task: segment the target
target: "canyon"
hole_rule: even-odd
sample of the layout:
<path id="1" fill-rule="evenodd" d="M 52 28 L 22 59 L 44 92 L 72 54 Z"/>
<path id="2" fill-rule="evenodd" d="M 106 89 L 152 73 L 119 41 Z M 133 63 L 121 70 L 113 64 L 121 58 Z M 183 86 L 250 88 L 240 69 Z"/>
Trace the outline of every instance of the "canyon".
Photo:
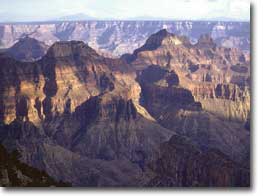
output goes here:
<path id="1" fill-rule="evenodd" d="M 75 40 L 84 42 L 105 56 L 106 55 L 110 57 L 118 57 L 126 53 L 131 53 L 136 49 L 142 46 L 147 39 L 151 34 L 155 33 L 161 29 L 166 29 L 170 32 L 179 35 L 184 35 L 188 37 L 192 43 L 196 43 L 200 35 L 209 33 L 218 45 L 230 48 L 238 48 L 247 52 L 250 50 L 250 22 L 198 21 L 62 21 L 60 22 L 56 21 L 54 22 L 15 23 L 7 23 L 0 24 L 0 48 L 8 48 L 12 46 L 22 38 L 28 36 L 46 44 L 46 45 L 50 46 L 57 41 L 68 41 Z"/>
<path id="2" fill-rule="evenodd" d="M 154 187 L 159 186 L 170 187 L 250 187 L 250 91 L 250 72 L 249 31 L 243 27 L 248 23 L 230 22 L 154 22 L 90 21 L 88 22 L 67 22 L 51 24 L 18 24 L 0 25 L 0 38 L 3 49 L 0 54 L 0 142 L 8 151 L 17 150 L 21 154 L 20 161 L 39 170 L 43 170 L 56 181 L 76 186 L 97 186 Z M 232 35 L 243 41 L 231 46 Z M 112 43 L 116 43 L 116 47 L 111 47 Z"/>

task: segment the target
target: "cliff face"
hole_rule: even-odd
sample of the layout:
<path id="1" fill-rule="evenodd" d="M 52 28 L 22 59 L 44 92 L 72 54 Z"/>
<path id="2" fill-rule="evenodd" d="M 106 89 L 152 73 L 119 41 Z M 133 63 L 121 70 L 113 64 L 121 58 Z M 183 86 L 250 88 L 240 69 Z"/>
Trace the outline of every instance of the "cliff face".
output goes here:
<path id="1" fill-rule="evenodd" d="M 23 161 L 38 168 L 46 171 L 56 179 L 70 182 L 76 186 L 88 186 L 131 185 L 139 183 L 138 179 L 142 170 L 147 167 L 148 162 L 159 156 L 159 145 L 171 136 L 172 132 L 158 125 L 148 112 L 139 104 L 140 86 L 134 79 L 135 74 L 127 64 L 119 60 L 104 58 L 82 42 L 61 42 L 53 45 L 42 59 L 34 63 L 21 63 L 3 55 L 1 73 L 2 78 L 1 83 L 4 88 L 1 91 L 1 122 L 7 124 L 2 128 L 1 141 L 10 149 L 17 149 L 21 152 Z M 133 173 L 128 179 L 124 178 L 125 172 L 119 171 L 118 167 L 127 172 Z M 88 180 L 82 181 L 83 175 L 79 175 L 83 171 L 87 172 L 85 176 Z M 61 166 L 65 170 L 72 170 L 67 173 L 61 172 Z M 63 163 L 53 164 L 64 160 Z M 112 172 L 104 175 L 105 171 Z M 76 171 L 71 169 L 75 167 Z"/>
<path id="2" fill-rule="evenodd" d="M 174 71 L 178 76 L 180 81 L 180 85 L 190 90 L 197 101 L 201 102 L 203 107 L 208 111 L 225 118 L 244 122 L 248 118 L 250 110 L 250 58 L 237 49 L 230 49 L 217 46 L 209 35 L 201 36 L 197 43 L 194 45 L 189 44 L 189 41 L 184 37 L 179 37 L 169 33 L 163 33 L 164 30 L 153 35 L 152 37 L 159 37 L 158 46 L 153 50 L 149 42 L 154 39 L 150 39 L 142 47 L 138 49 L 130 56 L 127 55 L 122 57 L 134 66 L 136 70 L 142 70 L 152 65 L 158 65 L 161 67 Z M 219 107 L 213 107 L 213 105 L 217 105 Z"/>
<path id="3" fill-rule="evenodd" d="M 137 79 L 140 84 L 142 89 L 141 98 L 141 102 L 153 116 L 157 119 L 162 118 L 162 111 L 165 111 L 165 107 L 175 107 L 177 110 L 182 109 L 197 110 L 197 111 L 202 109 L 201 104 L 195 101 L 191 91 L 188 90 L 179 86 L 180 83 L 178 75 L 173 71 L 170 71 L 157 65 L 152 65 L 141 71 L 138 75 Z"/>
<path id="4" fill-rule="evenodd" d="M 27 119 L 37 124 L 42 120 L 69 111 L 74 111 L 76 107 L 86 100 L 91 96 L 97 95 L 105 91 L 110 91 L 120 84 L 114 84 L 115 77 L 111 73 L 109 68 L 112 63 L 116 66 L 113 69 L 122 63 L 119 61 L 102 58 L 92 49 L 80 42 L 71 42 L 67 43 L 58 43 L 52 46 L 48 51 L 46 56 L 36 63 L 24 63 L 18 62 L 8 57 L 1 56 L 1 94 L 2 100 L 7 100 L 1 103 L 1 118 L 4 122 L 9 123 L 15 119 L 17 115 L 22 118 Z"/>
<path id="5" fill-rule="evenodd" d="M 93 159 L 113 160 L 118 159 L 127 159 L 136 164 L 142 164 L 141 167 L 144 167 L 150 160 L 154 160 L 159 154 L 159 144 L 167 140 L 172 134 L 172 132 L 165 129 L 152 120 L 145 118 L 145 115 L 140 113 L 140 111 L 131 99 L 127 100 L 124 98 L 108 97 L 112 95 L 105 95 L 92 98 L 78 107 L 71 117 L 67 118 L 67 121 L 59 121 L 57 125 L 60 129 L 52 129 L 53 126 L 46 129 L 58 143 L 60 145 Z M 75 122 L 74 124 L 67 122 Z"/>
<path id="6" fill-rule="evenodd" d="M 202 36 L 194 46 L 185 36 L 178 36 L 163 30 L 149 37 L 143 46 L 130 54 L 118 59 L 105 58 L 82 41 L 58 42 L 52 45 L 41 59 L 33 62 L 20 62 L 7 55 L 0 55 L 0 121 L 0 141 L 9 150 L 17 149 L 21 154 L 20 160 L 47 173 L 58 181 L 70 182 L 74 186 L 249 186 L 249 169 L 250 145 L 248 128 L 250 105 L 248 101 L 250 97 L 249 75 L 250 71 L 250 59 L 238 49 L 228 49 L 217 46 L 209 35 Z"/>
<path id="7" fill-rule="evenodd" d="M 45 171 L 40 171 L 25 164 L 18 160 L 19 156 L 19 152 L 15 151 L 11 153 L 8 153 L 4 146 L 0 145 L 0 185 L 4 187 L 39 187 L 58 186 L 65 187 L 71 185 L 61 182 L 57 182 L 48 175 L 47 175 Z"/>
<path id="8" fill-rule="evenodd" d="M 240 167 L 226 156 L 223 154 L 215 150 L 210 150 L 206 152 L 199 150 L 186 139 L 177 136 L 173 136 L 170 140 L 162 145 L 161 149 L 162 153 L 161 158 L 156 161 L 152 166 L 156 172 L 156 176 L 148 183 L 148 186 L 169 187 L 205 187 L 209 186 L 214 187 L 225 187 L 229 186 L 236 187 L 242 187 L 250 185 L 249 178 L 249 173 L 248 169 Z"/>
<path id="9" fill-rule="evenodd" d="M 14 120 L 11 124 L 1 127 L 1 142 L 9 149 L 17 149 L 21 154 L 21 161 L 45 171 L 57 180 L 69 182 L 74 186 L 143 186 L 149 179 L 151 175 L 143 172 L 148 168 L 148 163 L 159 157 L 159 145 L 163 142 L 169 139 L 172 133 L 151 120 L 144 118 L 130 100 L 126 102 L 122 99 L 114 101 L 99 97 L 94 97 L 89 100 L 78 107 L 75 113 L 70 113 L 55 118 L 51 121 L 44 122 L 41 128 L 36 127 L 33 123 L 26 121 Z"/>
<path id="10" fill-rule="evenodd" d="M 206 105 L 202 102 L 198 102 L 191 90 L 182 87 L 178 75 L 172 70 L 156 65 L 152 65 L 139 72 L 137 79 L 141 86 L 142 91 L 140 100 L 142 104 L 157 121 L 159 123 L 164 127 L 177 133 L 191 138 L 201 149 L 214 148 L 218 149 L 223 152 L 234 160 L 238 160 L 248 167 L 250 161 L 246 158 L 249 156 L 249 140 L 245 139 L 249 137 L 249 133 L 245 130 L 244 123 L 237 122 L 230 120 L 225 121 L 223 117 L 219 114 L 228 114 L 221 105 L 213 106 L 218 115 L 207 112 Z M 239 101 L 230 93 L 222 93 L 219 89 L 213 98 L 209 89 L 202 89 L 203 96 L 212 96 L 207 100 L 213 100 L 222 95 L 222 99 L 232 100 L 233 104 Z M 229 106 L 229 113 L 236 106 Z M 217 88 L 223 88 L 220 84 Z"/>
<path id="11" fill-rule="evenodd" d="M 84 41 L 97 50 L 98 50 L 105 55 L 110 55 L 118 56 L 123 54 L 132 52 L 143 44 L 151 34 L 155 33 L 160 29 L 166 28 L 170 32 L 190 37 L 192 42 L 196 42 L 201 34 L 209 33 L 216 40 L 218 44 L 233 48 L 239 48 L 243 50 L 249 50 L 250 41 L 249 22 L 216 22 L 210 21 L 206 22 L 202 21 L 91 21 L 75 22 L 70 22 L 43 23 L 19 24 L 6 24 L 0 25 L 0 48 L 8 48 L 10 47 L 26 34 L 33 38 L 43 42 L 49 46 L 58 41 L 77 40 Z"/>

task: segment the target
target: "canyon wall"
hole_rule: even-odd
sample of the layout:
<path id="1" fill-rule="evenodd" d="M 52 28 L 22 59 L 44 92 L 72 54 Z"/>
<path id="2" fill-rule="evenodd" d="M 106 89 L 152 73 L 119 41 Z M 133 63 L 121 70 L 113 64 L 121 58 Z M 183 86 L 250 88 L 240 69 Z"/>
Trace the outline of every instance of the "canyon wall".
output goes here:
<path id="1" fill-rule="evenodd" d="M 20 161 L 45 172 L 57 181 L 68 182 L 74 186 L 202 186 L 223 186 L 248 187 L 250 183 L 250 133 L 249 129 L 250 109 L 250 58 L 241 49 L 223 47 L 217 44 L 209 34 L 203 35 L 194 43 L 185 36 L 173 34 L 164 29 L 150 36 L 143 45 L 132 52 L 113 59 L 103 56 L 82 41 L 62 41 L 56 42 L 46 50 L 43 57 L 38 57 L 32 61 L 34 47 L 29 47 L 22 59 L 29 56 L 29 61 L 24 62 L 14 54 L 6 52 L 0 53 L 0 141 L 9 151 L 17 150 L 21 153 Z M 27 37 L 19 40 L 15 46 L 40 46 L 37 40 Z M 103 28 L 103 23 L 84 22 L 80 24 L 101 24 L 96 28 Z M 116 25 L 122 22 L 108 22 Z M 61 34 L 68 40 L 67 34 Z M 50 35 L 48 30 L 44 35 Z"/>
<path id="2" fill-rule="evenodd" d="M 239 48 L 248 51 L 250 50 L 250 22 L 227 22 L 205 21 L 86 21 L 76 22 L 72 21 L 70 22 L 25 23 L 7 24 L 0 24 L 0 48 L 8 48 L 25 36 L 28 36 L 36 39 L 50 46 L 57 41 L 64 41 L 77 40 L 86 42 L 93 48 L 99 51 L 105 55 L 114 56 L 119 56 L 126 53 L 130 53 L 134 50 L 143 45 L 144 43 L 151 34 L 155 33 L 161 29 L 166 28 L 169 32 L 189 37 L 192 43 L 197 42 L 198 38 L 203 34 L 209 33 L 218 44 L 230 48 Z"/>

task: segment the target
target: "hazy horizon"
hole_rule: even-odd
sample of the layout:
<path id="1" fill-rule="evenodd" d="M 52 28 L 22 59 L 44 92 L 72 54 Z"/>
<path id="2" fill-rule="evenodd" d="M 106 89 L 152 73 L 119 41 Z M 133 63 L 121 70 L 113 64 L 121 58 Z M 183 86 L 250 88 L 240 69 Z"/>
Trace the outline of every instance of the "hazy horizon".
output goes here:
<path id="1" fill-rule="evenodd" d="M 117 0 L 108 1 L 102 0 L 74 0 L 76 1 L 50 0 L 43 1 L 29 0 L 25 1 L 13 0 L 11 5 L 9 0 L 2 0 L 0 10 L 0 23 L 11 22 L 41 22 L 50 21 L 73 20 L 209 20 L 242 21 L 250 21 L 250 2 L 247 0 L 162 0 L 161 2 L 156 0 L 147 0 L 133 1 L 129 0 L 125 1 Z"/>

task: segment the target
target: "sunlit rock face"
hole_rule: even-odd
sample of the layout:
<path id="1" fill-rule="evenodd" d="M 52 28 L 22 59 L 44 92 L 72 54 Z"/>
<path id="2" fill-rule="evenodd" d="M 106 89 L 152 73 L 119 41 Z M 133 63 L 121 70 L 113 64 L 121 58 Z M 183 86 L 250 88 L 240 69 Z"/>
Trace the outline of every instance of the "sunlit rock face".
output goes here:
<path id="1" fill-rule="evenodd" d="M 48 51 L 46 55 L 40 60 L 34 63 L 22 63 L 5 56 L 1 56 L 1 82 L 2 84 L 1 95 L 5 101 L 2 103 L 1 112 L 1 117 L 7 124 L 15 119 L 16 109 L 23 108 L 28 112 L 22 112 L 20 116 L 36 123 L 44 119 L 61 114 L 68 111 L 74 111 L 77 106 L 86 100 L 91 96 L 97 95 L 105 91 L 112 91 L 115 87 L 114 81 L 116 80 L 110 70 L 110 65 L 118 66 L 121 65 L 121 61 L 108 59 L 100 56 L 91 48 L 81 42 L 70 42 L 66 43 L 62 42 L 54 44 Z"/>
<path id="2" fill-rule="evenodd" d="M 167 30 L 163 30 L 151 36 L 142 47 L 136 50 L 133 54 L 123 56 L 123 59 L 125 59 L 129 62 L 138 70 L 142 70 L 152 65 L 158 65 L 168 70 L 172 70 L 178 75 L 181 85 L 191 91 L 196 100 L 201 102 L 203 107 L 207 110 L 228 119 L 240 121 L 245 121 L 249 117 L 250 109 L 250 60 L 241 50 L 221 47 L 216 45 L 212 38 L 208 35 L 201 36 L 197 43 L 193 45 L 190 44 L 185 37 L 180 37 L 167 33 L 163 33 Z M 180 44 L 176 43 L 169 40 L 180 40 Z M 157 46 L 152 43 L 152 40 L 156 41 Z"/>
<path id="3" fill-rule="evenodd" d="M 159 155 L 159 145 L 170 138 L 173 133 L 159 125 L 155 120 L 139 103 L 141 90 L 140 86 L 135 80 L 136 74 L 131 67 L 122 60 L 105 58 L 99 55 L 91 48 L 82 42 L 74 41 L 70 42 L 59 42 L 50 47 L 46 54 L 41 60 L 34 62 L 19 62 L 5 55 L 1 56 L 1 86 L 1 121 L 4 125 L 1 129 L 1 141 L 10 149 L 16 148 L 21 152 L 23 161 L 40 169 L 44 169 L 56 179 L 76 185 L 89 186 L 92 180 L 82 182 L 80 175 L 88 161 L 91 167 L 99 162 L 103 164 L 102 168 L 93 169 L 97 170 L 98 185 L 127 185 L 138 184 L 138 179 L 142 170 L 146 169 L 148 163 L 156 159 Z M 76 165 L 77 171 L 72 171 L 68 173 L 60 173 L 62 167 L 66 170 L 70 170 L 72 166 L 72 156 L 76 162 L 84 160 Z M 134 174 L 128 179 L 124 178 L 125 172 L 117 171 L 121 166 L 123 170 Z M 116 173 L 119 177 L 104 174 L 105 169 Z M 59 164 L 52 164 L 61 159 L 65 160 L 63 166 Z M 87 178 L 92 178 L 94 174 L 90 171 Z M 111 163 L 118 159 L 118 163 Z M 144 184 L 149 177 L 146 177 L 145 182 L 140 182 Z"/>
<path id="4" fill-rule="evenodd" d="M 194 44 L 202 34 L 211 34 L 214 40 L 221 46 L 232 48 L 239 48 L 248 51 L 250 50 L 250 41 L 249 22 L 235 22 L 193 21 L 83 21 L 79 22 L 70 21 L 64 22 L 33 24 L 6 24 L 0 25 L 0 48 L 9 48 L 26 34 L 50 46 L 57 41 L 79 40 L 88 43 L 93 48 L 97 50 L 101 53 L 108 56 L 119 56 L 126 53 L 131 53 L 136 49 L 143 45 L 150 35 L 165 27 L 169 32 L 187 36 Z"/>
<path id="5" fill-rule="evenodd" d="M 153 34 L 133 52 L 114 59 L 103 56 L 82 41 L 66 41 L 55 42 L 40 59 L 35 59 L 31 62 L 23 62 L 4 52 L 0 56 L 0 141 L 8 150 L 17 149 L 21 154 L 21 161 L 46 172 L 57 181 L 68 182 L 74 186 L 245 186 L 249 186 L 250 164 L 250 133 L 249 129 L 250 115 L 250 58 L 239 49 L 220 47 L 213 37 L 227 35 L 223 28 L 215 28 L 212 35 L 204 34 L 194 44 L 188 37 L 171 33 L 168 28 Z M 96 38 L 96 29 L 103 29 L 112 23 L 118 25 L 127 23 L 119 22 L 101 22 L 65 23 L 38 27 L 53 39 L 50 33 L 60 25 L 56 35 L 62 36 L 64 40 L 71 39 L 75 30 L 74 39 L 81 40 L 86 36 L 85 28 L 93 29 L 93 36 L 89 35 L 91 40 Z M 72 29 L 70 35 L 67 30 L 69 23 Z M 28 54 L 33 55 L 33 46 Z M 146 21 L 143 25 L 154 24 Z"/>
<path id="6" fill-rule="evenodd" d="M 163 30 L 151 36 L 148 41 L 144 45 L 129 56 L 122 57 L 132 64 L 139 73 L 137 79 L 141 86 L 142 92 L 141 103 L 158 122 L 166 128 L 191 138 L 202 148 L 216 148 L 223 152 L 232 158 L 240 161 L 249 166 L 248 155 L 249 157 L 249 140 L 244 139 L 250 136 L 244 126 L 250 115 L 250 70 L 250 58 L 246 59 L 244 54 L 239 49 L 230 49 L 219 47 L 214 42 L 212 38 L 208 35 L 201 36 L 198 42 L 193 45 L 189 44 L 185 37 L 179 37 Z M 181 40 L 181 44 L 174 43 L 170 41 L 164 41 L 172 39 Z M 169 84 L 168 77 L 173 78 L 173 85 Z M 156 40 L 157 46 L 150 41 Z"/>

